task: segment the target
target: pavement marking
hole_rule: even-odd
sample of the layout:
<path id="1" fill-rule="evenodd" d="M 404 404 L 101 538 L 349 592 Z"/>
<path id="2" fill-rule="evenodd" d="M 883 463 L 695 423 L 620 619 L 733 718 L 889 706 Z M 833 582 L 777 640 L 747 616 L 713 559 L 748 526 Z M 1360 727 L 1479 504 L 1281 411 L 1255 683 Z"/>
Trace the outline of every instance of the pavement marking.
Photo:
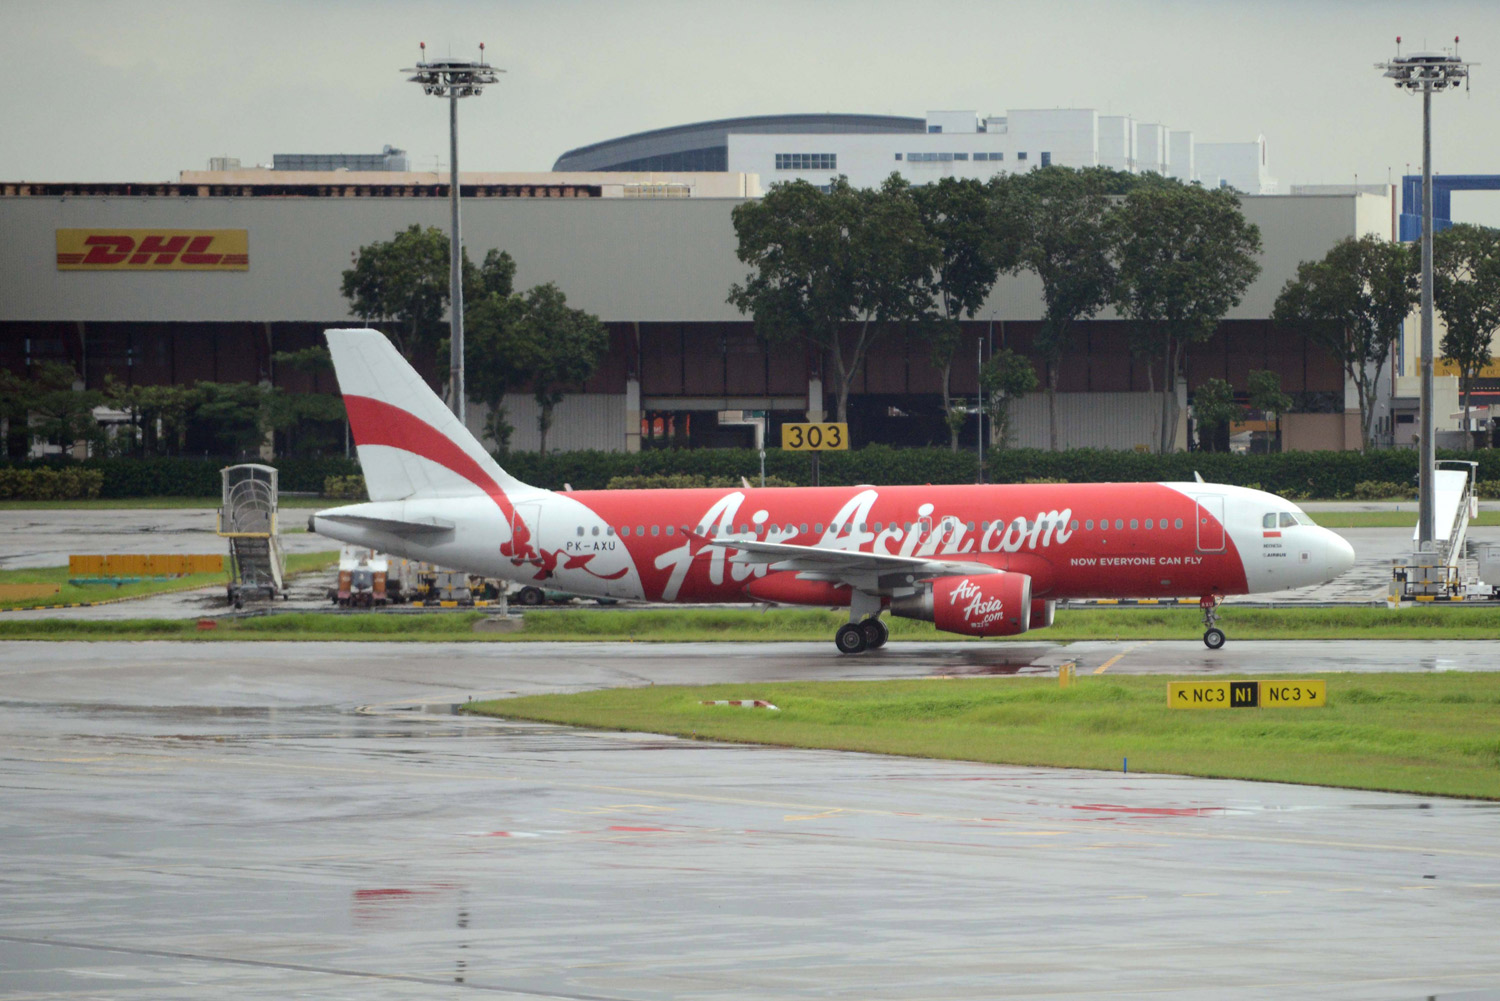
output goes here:
<path id="1" fill-rule="evenodd" d="M 1112 666 L 1118 662 L 1131 652 L 1141 647 L 1149 645 L 1155 641 L 1147 641 L 1127 647 L 1119 653 L 1104 662 L 1092 672 L 1097 675 L 1105 672 Z"/>
<path id="2" fill-rule="evenodd" d="M 1131 900 L 1148 899 L 1147 895 L 1115 895 L 1106 899 L 1115 900 Z"/>
<path id="3" fill-rule="evenodd" d="M 548 786 L 620 795 L 656 797 L 660 799 L 748 806 L 814 813 L 837 808 L 854 815 L 895 817 L 904 815 L 899 811 L 782 801 L 771 799 L 573 782 L 557 782 L 538 775 L 504 774 L 468 769 L 441 769 L 430 771 L 384 765 L 380 767 L 338 766 L 289 761 L 270 761 L 198 754 L 170 754 L 157 751 L 133 753 L 124 756 L 175 762 L 190 761 L 205 765 L 318 774 L 388 777 L 397 772 L 423 778 L 482 779 L 499 783 L 541 782 Z M 1426 844 L 1389 844 L 1329 839 L 1276 837 L 1241 834 L 1221 834 L 1139 827 L 1118 821 L 1111 826 L 1117 833 L 1158 838 L 1217 840 L 1257 844 L 1280 844 L 1479 858 L 1500 858 L 1500 851 L 1437 847 Z M 977 818 L 952 814 L 931 813 L 921 815 L 921 819 L 967 822 Z"/>
<path id="4" fill-rule="evenodd" d="M 783 820 L 788 822 L 795 821 L 811 820 L 832 818 L 847 812 L 842 808 L 830 808 L 821 812 L 805 814 L 790 814 L 784 815 Z"/>

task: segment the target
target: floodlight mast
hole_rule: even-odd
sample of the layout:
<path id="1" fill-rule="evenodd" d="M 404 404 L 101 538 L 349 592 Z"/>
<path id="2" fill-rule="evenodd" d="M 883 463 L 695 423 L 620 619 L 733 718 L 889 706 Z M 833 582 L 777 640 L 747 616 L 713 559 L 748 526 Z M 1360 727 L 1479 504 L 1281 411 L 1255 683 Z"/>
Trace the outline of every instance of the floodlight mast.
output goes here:
<path id="1" fill-rule="evenodd" d="M 428 61 L 424 42 L 419 44 L 422 58 L 415 67 L 403 69 L 402 73 L 412 73 L 409 82 L 420 84 L 426 94 L 448 98 L 450 131 L 450 199 L 451 221 L 450 246 L 450 368 L 449 391 L 451 408 L 462 424 L 466 420 L 465 407 L 463 303 L 457 101 L 461 98 L 481 95 L 484 86 L 496 83 L 498 71 L 485 61 L 483 42 L 479 45 L 480 55 L 478 61 L 449 57 Z"/>
<path id="2" fill-rule="evenodd" d="M 1434 511 L 1434 484 L 1435 430 L 1433 417 L 1434 369 L 1433 321 L 1433 208 L 1431 154 L 1431 95 L 1463 84 L 1467 87 L 1471 63 L 1461 61 L 1457 53 L 1459 38 L 1455 36 L 1453 51 L 1417 52 L 1403 57 L 1400 52 L 1402 38 L 1397 36 L 1397 56 L 1388 62 L 1375 64 L 1397 87 L 1423 96 L 1423 160 L 1421 252 L 1420 424 L 1419 511 L 1418 550 L 1432 550 L 1435 536 Z"/>

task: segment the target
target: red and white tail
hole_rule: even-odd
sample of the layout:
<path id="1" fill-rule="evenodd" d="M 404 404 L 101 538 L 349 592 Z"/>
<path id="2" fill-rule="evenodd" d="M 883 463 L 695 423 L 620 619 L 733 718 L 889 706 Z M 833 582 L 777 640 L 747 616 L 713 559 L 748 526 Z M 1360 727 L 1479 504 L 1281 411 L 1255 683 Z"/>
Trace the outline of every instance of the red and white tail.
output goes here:
<path id="1" fill-rule="evenodd" d="M 405 360 L 383 333 L 372 329 L 328 329 L 325 333 L 371 501 L 385 501 L 504 494 L 531 489 L 507 474 Z"/>

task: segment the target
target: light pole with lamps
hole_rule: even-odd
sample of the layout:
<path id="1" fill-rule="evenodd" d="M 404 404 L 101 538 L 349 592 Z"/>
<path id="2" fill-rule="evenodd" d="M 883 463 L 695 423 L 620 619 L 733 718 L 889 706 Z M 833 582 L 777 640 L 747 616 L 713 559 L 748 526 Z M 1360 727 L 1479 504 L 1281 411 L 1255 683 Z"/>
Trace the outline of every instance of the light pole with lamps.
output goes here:
<path id="1" fill-rule="evenodd" d="M 1467 81 L 1471 64 L 1462 62 L 1457 55 L 1457 36 L 1453 52 L 1416 52 L 1404 57 L 1400 54 L 1401 39 L 1398 35 L 1396 58 L 1376 65 L 1385 77 L 1393 79 L 1397 87 L 1423 95 L 1423 161 L 1421 251 L 1420 421 L 1421 425 L 1419 483 L 1419 550 L 1431 549 L 1435 536 L 1434 513 L 1434 460 L 1435 430 L 1433 416 L 1434 347 L 1433 342 L 1433 288 L 1432 265 L 1433 208 L 1431 158 L 1431 95 Z"/>
<path id="2" fill-rule="evenodd" d="M 450 371 L 449 388 L 451 408 L 461 423 L 465 423 L 464 342 L 462 274 L 462 245 L 460 219 L 460 198 L 457 103 L 459 98 L 481 95 L 483 86 L 496 83 L 498 71 L 485 62 L 483 42 L 479 45 L 480 55 L 478 61 L 449 57 L 428 61 L 424 43 L 420 43 L 422 57 L 416 67 L 402 69 L 402 73 L 413 73 L 408 82 L 421 84 L 425 94 L 448 98 L 450 106 L 450 196 L 451 222 L 450 247 Z"/>

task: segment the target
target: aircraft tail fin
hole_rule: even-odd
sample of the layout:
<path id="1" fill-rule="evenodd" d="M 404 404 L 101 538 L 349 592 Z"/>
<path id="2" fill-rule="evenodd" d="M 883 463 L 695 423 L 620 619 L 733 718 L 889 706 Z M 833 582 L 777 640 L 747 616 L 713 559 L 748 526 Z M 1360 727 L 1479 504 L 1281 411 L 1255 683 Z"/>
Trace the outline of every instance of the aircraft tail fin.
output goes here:
<path id="1" fill-rule="evenodd" d="M 406 361 L 383 333 L 372 329 L 328 329 L 325 333 L 371 501 L 389 501 L 482 494 L 492 496 L 531 489 L 506 473 Z"/>

